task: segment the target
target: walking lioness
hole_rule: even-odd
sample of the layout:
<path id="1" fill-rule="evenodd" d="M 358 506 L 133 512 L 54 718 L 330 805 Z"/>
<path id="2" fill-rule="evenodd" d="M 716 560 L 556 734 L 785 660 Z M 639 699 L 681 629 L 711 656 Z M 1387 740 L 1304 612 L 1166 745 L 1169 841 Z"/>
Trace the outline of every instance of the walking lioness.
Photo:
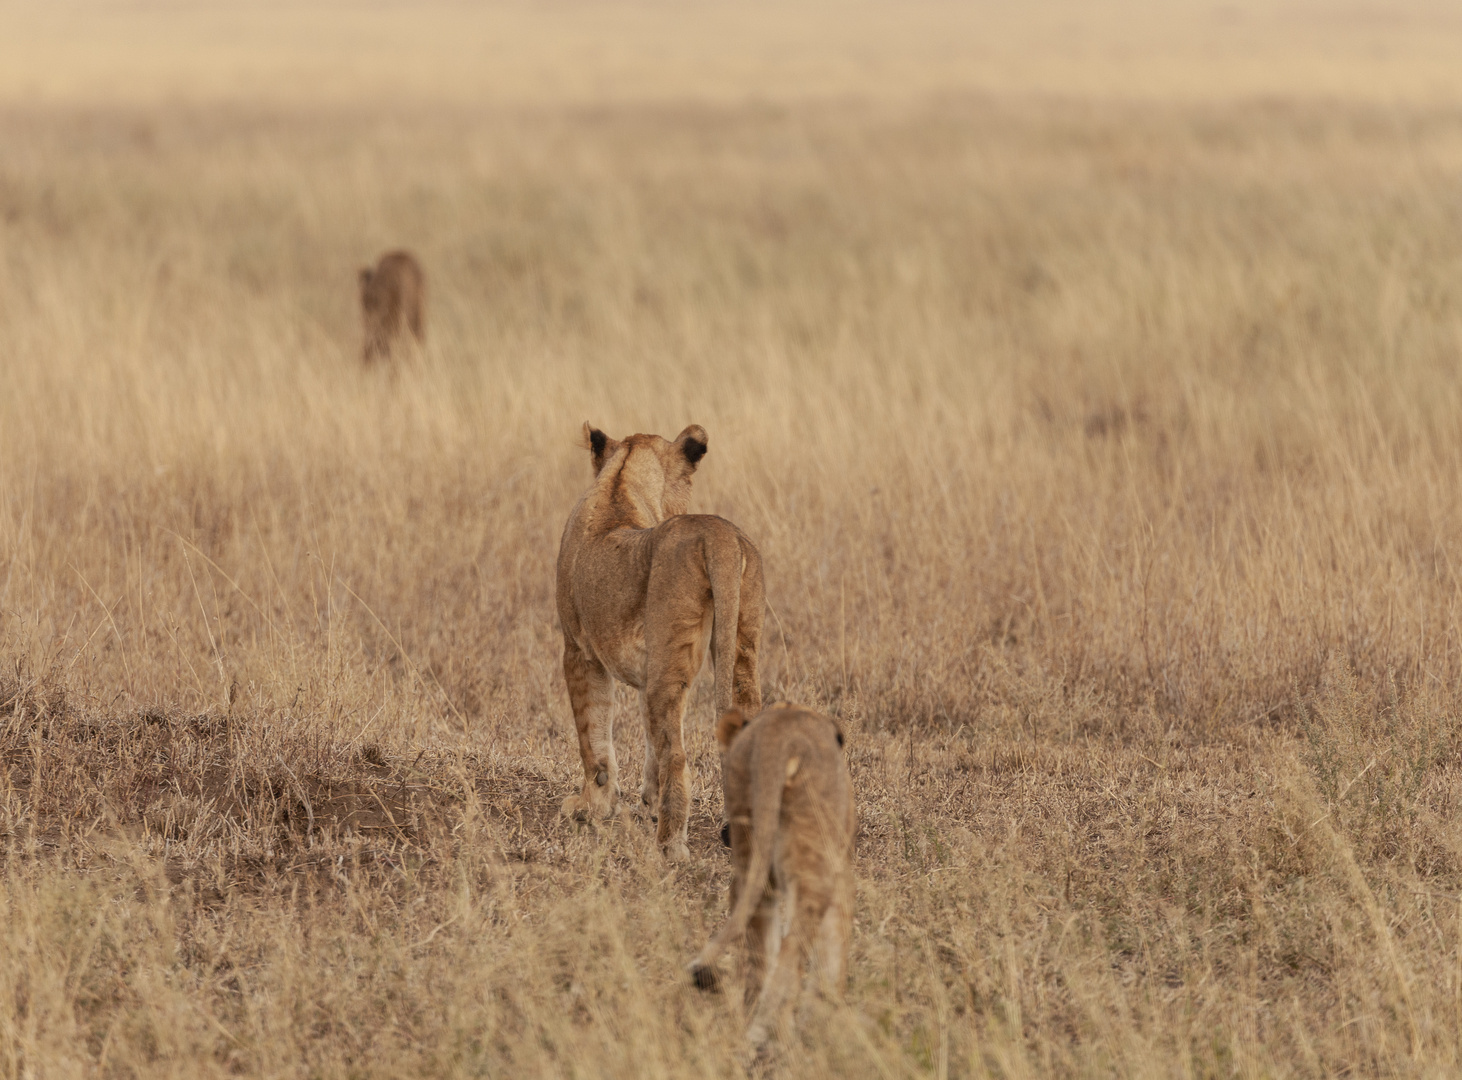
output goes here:
<path id="1" fill-rule="evenodd" d="M 748 960 L 747 1000 L 755 1006 L 747 1038 L 758 1051 L 769 1041 L 801 987 L 804 962 L 811 958 L 825 994 L 840 996 L 852 923 L 854 893 L 853 862 L 855 815 L 841 727 L 829 717 L 783 702 L 749 721 L 735 709 L 722 717 L 716 734 L 723 748 L 723 779 L 733 861 L 730 915 L 690 966 L 695 985 L 705 990 L 718 987 L 714 963 L 732 939 L 745 934 Z"/>
<path id="2" fill-rule="evenodd" d="M 646 745 L 642 798 L 658 818 L 657 842 L 670 861 L 686 861 L 689 786 L 682 727 L 687 692 L 711 643 L 718 715 L 734 705 L 753 712 L 761 707 L 757 660 L 763 618 L 764 590 L 760 555 L 735 525 L 717 516 L 687 514 L 692 475 L 708 447 L 706 431 L 696 424 L 686 428 L 673 443 L 657 435 L 636 434 L 617 442 L 586 423 L 583 429 L 596 478 L 571 513 L 563 534 L 557 567 L 557 604 L 564 637 L 564 668 L 584 769 L 583 792 L 564 801 L 563 812 L 580 820 L 612 815 L 620 795 L 611 719 L 612 678 L 640 690 Z"/>
<path id="3" fill-rule="evenodd" d="M 394 342 L 408 330 L 420 345 L 424 340 L 425 278 L 419 262 L 410 252 L 399 250 L 383 255 L 376 266 L 362 268 L 359 272 L 360 293 L 364 334 L 362 357 L 365 364 L 390 357 Z"/>

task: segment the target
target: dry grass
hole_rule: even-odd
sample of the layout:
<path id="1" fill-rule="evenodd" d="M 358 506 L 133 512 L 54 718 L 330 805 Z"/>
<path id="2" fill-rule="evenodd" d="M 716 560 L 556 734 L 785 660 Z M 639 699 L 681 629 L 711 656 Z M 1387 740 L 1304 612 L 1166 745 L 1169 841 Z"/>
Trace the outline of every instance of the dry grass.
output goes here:
<path id="1" fill-rule="evenodd" d="M 949 96 L 943 100 L 598 106 L 10 106 L 0 131 L 0 1076 L 738 1076 L 739 995 L 695 996 L 681 969 L 725 910 L 708 685 L 698 686 L 686 725 L 697 791 L 688 868 L 664 866 L 644 820 L 579 831 L 555 816 L 578 770 L 551 601 L 558 530 L 589 473 L 578 424 L 672 433 L 694 420 L 711 432 L 695 508 L 734 518 L 762 548 L 769 582 L 764 689 L 843 717 L 861 811 L 859 907 L 847 1008 L 809 1014 L 781 1066 L 786 1076 L 1453 1076 L 1462 1065 L 1462 758 L 1458 741 L 1462 411 L 1462 111 L 1449 105 L 1079 103 Z M 432 278 L 430 337 L 422 364 L 392 380 L 359 371 L 354 268 L 400 242 L 417 249 Z M 628 788 L 638 783 L 639 725 L 626 693 L 618 706 Z"/>

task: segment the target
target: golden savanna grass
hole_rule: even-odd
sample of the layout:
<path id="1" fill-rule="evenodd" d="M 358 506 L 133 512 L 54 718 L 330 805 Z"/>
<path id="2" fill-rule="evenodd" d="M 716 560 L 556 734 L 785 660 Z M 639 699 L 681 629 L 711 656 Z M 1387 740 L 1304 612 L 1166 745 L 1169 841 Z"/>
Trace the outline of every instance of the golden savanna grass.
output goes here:
<path id="1" fill-rule="evenodd" d="M 720 8 L 603 7 L 559 42 L 576 9 L 252 8 L 17 8 L 0 47 L 0 377 L 0 1076 L 740 1076 L 741 995 L 697 996 L 683 967 L 725 914 L 709 678 L 697 684 L 686 724 L 695 790 L 689 866 L 664 865 L 643 817 L 589 830 L 557 818 L 579 770 L 551 600 L 558 530 L 590 476 L 582 420 L 611 432 L 709 430 L 693 508 L 734 519 L 763 552 L 770 604 L 762 652 L 764 694 L 826 709 L 844 723 L 860 816 L 857 910 L 846 1006 L 808 1007 L 778 1066 L 785 1076 L 1452 1076 L 1462 1067 L 1461 643 L 1462 561 L 1462 108 L 1455 18 L 1422 4 L 1336 16 L 1297 6 L 1113 10 L 1107 22 L 1048 4 L 983 34 L 952 8 L 802 10 L 758 33 Z M 427 267 L 431 306 L 425 355 L 396 374 L 360 370 L 355 269 L 403 244 Z M 455 19 L 527 28 L 499 77 L 475 64 Z M 641 742 L 634 698 L 616 701 L 627 791 L 637 787 Z"/>

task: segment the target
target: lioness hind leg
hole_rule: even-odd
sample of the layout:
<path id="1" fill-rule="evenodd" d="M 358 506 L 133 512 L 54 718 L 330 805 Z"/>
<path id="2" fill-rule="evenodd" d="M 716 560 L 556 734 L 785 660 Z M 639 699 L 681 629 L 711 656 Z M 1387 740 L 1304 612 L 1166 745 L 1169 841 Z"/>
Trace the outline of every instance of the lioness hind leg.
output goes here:
<path id="1" fill-rule="evenodd" d="M 645 745 L 644 767 L 641 791 L 641 800 L 644 805 L 654 808 L 658 797 L 658 758 L 651 738 L 650 719 L 646 695 L 642 691 L 640 696 Z"/>
<path id="2" fill-rule="evenodd" d="M 746 564 L 742 575 L 733 682 L 733 705 L 752 717 L 761 711 L 761 690 L 758 671 L 758 655 L 762 635 L 765 603 L 760 557 L 748 543 Z"/>
<path id="3" fill-rule="evenodd" d="M 687 763 L 683 747 L 682 725 L 686 694 L 686 681 L 674 678 L 648 691 L 648 732 L 656 761 L 658 791 L 654 807 L 657 818 L 657 841 L 669 861 L 676 862 L 689 860 L 688 838 L 689 780 Z"/>
<path id="4" fill-rule="evenodd" d="M 760 628 L 758 624 L 756 635 L 743 634 L 738 637 L 738 646 L 734 669 L 733 690 L 733 702 L 735 706 L 751 717 L 761 712 L 761 691 L 757 663 L 757 655 Z"/>
<path id="5" fill-rule="evenodd" d="M 585 777 L 581 795 L 567 797 L 562 804 L 562 813 L 580 821 L 607 817 L 613 814 L 619 796 L 618 773 L 612 733 L 612 679 L 602 665 L 584 656 L 576 646 L 566 641 L 564 659 L 565 677 L 574 716 Z"/>
<path id="6" fill-rule="evenodd" d="M 672 607 L 646 613 L 649 661 L 645 686 L 647 731 L 655 753 L 658 795 L 654 805 L 658 819 L 657 841 L 669 862 L 689 860 L 687 823 L 690 799 L 690 780 L 683 743 L 683 725 L 688 689 L 704 658 L 705 613 L 699 607 L 681 611 Z"/>
<path id="7" fill-rule="evenodd" d="M 424 343 L 424 330 L 423 305 L 420 293 L 413 297 L 407 309 L 406 316 L 407 327 L 419 346 Z"/>
<path id="8" fill-rule="evenodd" d="M 365 338 L 362 353 L 362 361 L 364 365 L 368 366 L 379 360 L 387 359 L 389 355 L 389 347 L 379 329 L 368 326 L 365 333 Z"/>

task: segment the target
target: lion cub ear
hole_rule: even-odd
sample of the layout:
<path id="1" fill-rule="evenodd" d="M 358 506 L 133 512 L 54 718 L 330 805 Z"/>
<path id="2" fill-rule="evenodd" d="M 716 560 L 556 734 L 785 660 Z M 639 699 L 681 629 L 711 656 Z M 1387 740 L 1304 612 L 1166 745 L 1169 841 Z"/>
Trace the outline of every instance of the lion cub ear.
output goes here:
<path id="1" fill-rule="evenodd" d="M 748 720 L 741 710 L 733 708 L 725 712 L 721 717 L 717 726 L 716 737 L 723 750 L 728 749 L 736 736 L 747 724 Z"/>
<path id="2" fill-rule="evenodd" d="M 704 428 L 699 425 L 690 425 L 682 431 L 675 441 L 674 446 L 684 457 L 693 471 L 708 449 L 708 438 Z"/>
<path id="3" fill-rule="evenodd" d="M 615 440 L 610 439 L 604 432 L 594 427 L 587 420 L 583 425 L 583 432 L 585 444 L 591 453 L 593 471 L 596 477 L 601 471 L 606 460 L 611 457 L 620 444 Z"/>
<path id="4" fill-rule="evenodd" d="M 359 283 L 362 290 L 366 289 L 370 284 L 373 278 L 374 270 L 369 267 L 364 267 L 359 270 Z"/>

